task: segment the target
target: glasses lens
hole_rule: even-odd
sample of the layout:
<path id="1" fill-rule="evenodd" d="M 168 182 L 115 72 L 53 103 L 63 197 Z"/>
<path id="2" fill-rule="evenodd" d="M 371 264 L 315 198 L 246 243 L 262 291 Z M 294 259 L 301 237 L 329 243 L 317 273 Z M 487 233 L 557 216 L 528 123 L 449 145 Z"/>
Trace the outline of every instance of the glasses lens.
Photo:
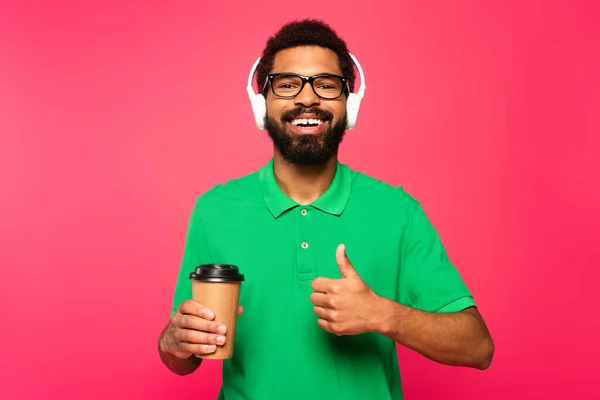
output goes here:
<path id="1" fill-rule="evenodd" d="M 320 96 L 324 98 L 334 99 L 340 96 L 342 92 L 343 88 L 343 84 L 340 78 L 330 76 L 325 76 L 314 79 L 313 85 L 315 92 Z"/>
<path id="2" fill-rule="evenodd" d="M 281 75 L 274 78 L 272 82 L 273 92 L 278 96 L 286 97 L 289 96 L 294 96 L 299 93 L 302 86 L 302 79 L 296 76 L 290 75 Z"/>

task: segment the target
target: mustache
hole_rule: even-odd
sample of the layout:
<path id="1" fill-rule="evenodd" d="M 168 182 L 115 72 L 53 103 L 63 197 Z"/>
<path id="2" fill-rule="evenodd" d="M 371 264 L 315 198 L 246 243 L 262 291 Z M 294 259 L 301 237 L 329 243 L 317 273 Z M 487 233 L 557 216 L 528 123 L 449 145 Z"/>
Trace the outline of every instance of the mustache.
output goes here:
<path id="1" fill-rule="evenodd" d="M 309 107 L 299 106 L 297 107 L 283 112 L 281 117 L 282 121 L 287 122 L 291 121 L 296 118 L 304 114 L 313 114 L 315 115 L 324 121 L 333 120 L 333 114 L 332 112 L 315 107 Z"/>

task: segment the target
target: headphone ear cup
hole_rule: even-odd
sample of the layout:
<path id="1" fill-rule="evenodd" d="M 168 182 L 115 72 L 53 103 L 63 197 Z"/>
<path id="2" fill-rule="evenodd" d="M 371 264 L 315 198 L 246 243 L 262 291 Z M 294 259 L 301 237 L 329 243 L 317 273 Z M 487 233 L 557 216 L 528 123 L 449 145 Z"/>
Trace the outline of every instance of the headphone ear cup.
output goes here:
<path id="1" fill-rule="evenodd" d="M 352 129 L 355 127 L 358 115 L 361 100 L 360 96 L 354 93 L 350 93 L 347 99 L 346 110 L 347 118 L 347 122 L 346 129 Z"/>
<path id="2" fill-rule="evenodd" d="M 255 120 L 257 126 L 259 130 L 264 130 L 265 126 L 266 108 L 266 100 L 262 94 L 253 94 L 251 98 L 251 103 Z"/>

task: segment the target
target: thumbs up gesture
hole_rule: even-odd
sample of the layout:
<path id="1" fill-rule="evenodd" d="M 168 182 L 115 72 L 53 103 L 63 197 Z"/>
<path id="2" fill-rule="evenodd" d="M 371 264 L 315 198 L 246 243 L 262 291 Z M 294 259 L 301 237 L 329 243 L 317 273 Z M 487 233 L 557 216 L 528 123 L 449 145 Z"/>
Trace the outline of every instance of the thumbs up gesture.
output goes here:
<path id="1" fill-rule="evenodd" d="M 345 245 L 341 244 L 336 249 L 336 260 L 342 276 L 341 279 L 331 279 L 320 277 L 314 280 L 311 286 L 314 292 L 310 295 L 310 300 L 314 305 L 313 309 L 318 318 L 318 325 L 325 330 L 337 335 L 354 335 L 366 332 L 376 331 L 380 320 L 379 315 L 381 311 L 382 298 L 374 293 L 358 274 L 346 254 Z"/>

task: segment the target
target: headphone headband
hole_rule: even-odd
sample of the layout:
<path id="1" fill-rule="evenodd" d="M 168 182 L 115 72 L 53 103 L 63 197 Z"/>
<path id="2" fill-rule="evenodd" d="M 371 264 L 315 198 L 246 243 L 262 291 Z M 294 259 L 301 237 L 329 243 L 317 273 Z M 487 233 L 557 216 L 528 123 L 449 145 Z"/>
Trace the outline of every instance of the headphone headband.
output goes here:
<path id="1" fill-rule="evenodd" d="M 361 100 L 364 96 L 366 89 L 364 74 L 361 65 L 353 54 L 349 53 L 350 56 L 359 73 L 360 81 L 360 86 L 357 93 L 350 93 L 347 99 L 347 104 L 346 108 L 347 114 L 347 129 L 352 129 L 355 127 Z M 254 92 L 252 85 L 253 79 L 257 68 L 262 57 L 258 57 L 251 69 L 248 77 L 247 88 L 246 88 L 252 107 L 257 127 L 262 130 L 264 129 L 264 121 L 266 114 L 266 100 L 262 94 Z"/>
<path id="2" fill-rule="evenodd" d="M 261 59 L 261 57 L 258 57 L 258 58 L 254 63 L 252 67 L 248 78 L 247 89 L 248 93 L 250 93 L 254 94 L 254 92 L 252 86 L 253 78 L 256 70 L 258 66 Z"/>
<path id="3" fill-rule="evenodd" d="M 353 54 L 349 53 L 349 54 L 355 65 L 359 73 L 360 81 L 361 83 L 359 89 L 357 93 L 361 99 L 365 96 L 364 95 L 366 89 L 366 85 L 364 76 L 362 68 L 359 62 Z"/>

